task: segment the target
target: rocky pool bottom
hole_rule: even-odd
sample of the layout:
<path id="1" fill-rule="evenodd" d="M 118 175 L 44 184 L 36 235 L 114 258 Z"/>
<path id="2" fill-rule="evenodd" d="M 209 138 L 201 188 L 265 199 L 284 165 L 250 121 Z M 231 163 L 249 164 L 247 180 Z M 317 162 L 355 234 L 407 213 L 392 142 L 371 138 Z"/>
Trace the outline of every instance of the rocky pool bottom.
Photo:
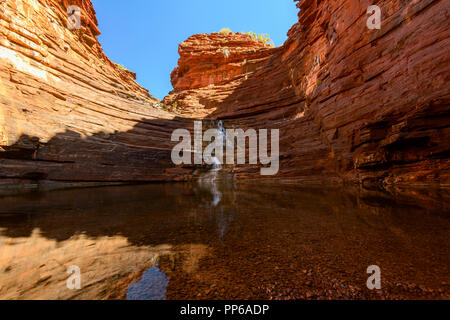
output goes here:
<path id="1" fill-rule="evenodd" d="M 450 232 L 449 190 L 399 190 L 388 192 L 362 190 L 355 187 L 325 188 L 261 182 L 238 183 L 231 177 L 207 177 L 199 182 L 94 188 L 35 193 L 0 198 L 0 299 L 343 299 L 450 299 Z M 381 269 L 382 289 L 370 291 L 367 287 L 367 267 L 377 264 Z M 67 289 L 68 269 L 72 265 L 81 269 L 81 290 Z"/>

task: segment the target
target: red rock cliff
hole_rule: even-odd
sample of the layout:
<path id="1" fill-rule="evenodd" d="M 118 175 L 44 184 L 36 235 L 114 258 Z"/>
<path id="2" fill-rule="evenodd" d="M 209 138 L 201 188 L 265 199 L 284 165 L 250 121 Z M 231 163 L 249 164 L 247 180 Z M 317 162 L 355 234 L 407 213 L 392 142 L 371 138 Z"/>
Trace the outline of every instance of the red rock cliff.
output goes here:
<path id="1" fill-rule="evenodd" d="M 382 30 L 369 30 L 366 25 L 369 15 L 365 12 L 371 3 L 364 1 L 328 1 L 306 0 L 300 2 L 299 22 L 290 29 L 287 42 L 279 49 L 257 49 L 236 53 L 232 69 L 227 58 L 220 54 L 220 48 L 229 47 L 232 57 L 234 40 L 216 41 L 204 58 L 209 61 L 210 52 L 216 52 L 217 67 L 205 62 L 202 55 L 194 49 L 204 45 L 195 43 L 192 39 L 203 39 L 209 47 L 215 36 L 196 36 L 182 44 L 180 51 L 181 57 L 177 70 L 186 70 L 183 85 L 178 87 L 179 80 L 175 76 L 174 91 L 165 100 L 170 103 L 177 101 L 180 108 L 186 115 L 200 112 L 210 119 L 225 119 L 228 126 L 280 129 L 282 160 L 278 177 L 293 178 L 305 181 L 344 181 L 359 182 L 367 186 L 385 186 L 391 184 L 420 185 L 424 184 L 449 185 L 450 112 L 448 79 L 449 75 L 450 23 L 448 18 L 449 0 L 408 1 L 378 1 L 377 5 L 382 8 Z M 211 69 L 217 70 L 221 81 L 211 84 L 201 75 L 214 73 Z M 248 167 L 239 169 L 242 175 L 257 175 L 257 170 Z M 254 68 L 244 68 L 249 61 L 257 61 Z M 209 69 L 200 74 L 193 71 L 197 68 Z"/>
<path id="2" fill-rule="evenodd" d="M 153 107 L 156 100 L 135 82 L 131 72 L 121 70 L 104 55 L 96 37 L 99 33 L 91 1 L 21 0 L 4 0 L 2 4 L 0 38 L 0 173 L 3 181 L 32 180 L 75 181 L 147 181 L 185 178 L 191 170 L 173 168 L 170 159 L 170 134 L 174 128 L 193 127 L 190 118 L 225 119 L 226 126 L 280 129 L 281 146 L 280 174 L 274 177 L 316 182 L 354 182 L 369 186 L 386 186 L 392 184 L 419 185 L 449 185 L 450 91 L 448 84 L 450 36 L 449 0 L 377 1 L 383 12 L 381 30 L 369 30 L 366 26 L 368 1 L 300 1 L 299 22 L 290 29 L 287 42 L 280 48 L 270 48 L 242 34 L 224 35 L 195 35 L 180 45 L 180 64 L 172 74 L 173 91 L 164 103 L 178 106 L 179 117 Z M 82 30 L 68 31 L 66 9 L 69 4 L 78 4 L 84 12 Z M 240 177 L 259 177 L 259 169 L 249 166 L 236 169 Z"/>
<path id="3" fill-rule="evenodd" d="M 170 136 L 174 128 L 189 126 L 175 116 L 152 106 L 158 101 L 134 81 L 136 75 L 119 67 L 105 56 L 96 37 L 99 33 L 95 12 L 90 1 L 85 0 L 69 1 L 45 0 L 2 0 L 0 4 L 0 169 L 1 183 L 10 183 L 48 180 L 66 182 L 123 182 L 179 179 L 183 172 L 172 168 L 170 157 L 171 147 Z M 78 5 L 81 9 L 81 29 L 70 31 L 67 26 L 68 15 L 66 11 L 69 5 Z"/>

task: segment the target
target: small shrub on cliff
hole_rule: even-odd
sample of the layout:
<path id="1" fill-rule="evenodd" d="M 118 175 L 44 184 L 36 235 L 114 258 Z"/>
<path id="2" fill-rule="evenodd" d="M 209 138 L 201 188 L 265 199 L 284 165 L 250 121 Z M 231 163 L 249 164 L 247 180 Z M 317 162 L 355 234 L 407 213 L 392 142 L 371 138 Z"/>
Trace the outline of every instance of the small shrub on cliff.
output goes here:
<path id="1" fill-rule="evenodd" d="M 247 34 L 255 40 L 261 41 L 262 42 L 266 45 L 269 46 L 274 47 L 274 42 L 271 40 L 269 35 L 267 34 L 257 34 L 251 31 L 247 33 Z"/>
<path id="2" fill-rule="evenodd" d="M 123 66 L 124 65 L 116 64 L 117 68 L 121 71 L 128 71 L 128 69 Z"/>
<path id="3" fill-rule="evenodd" d="M 224 28 L 220 30 L 219 33 L 224 35 L 228 35 L 232 33 L 231 29 L 227 28 Z"/>

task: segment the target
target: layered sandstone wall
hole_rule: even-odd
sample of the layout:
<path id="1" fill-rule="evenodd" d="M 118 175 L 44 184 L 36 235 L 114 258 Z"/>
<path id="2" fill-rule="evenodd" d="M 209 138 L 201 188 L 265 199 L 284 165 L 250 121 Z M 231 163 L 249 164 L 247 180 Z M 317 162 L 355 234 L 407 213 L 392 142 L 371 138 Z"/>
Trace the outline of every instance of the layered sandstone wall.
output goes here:
<path id="1" fill-rule="evenodd" d="M 177 114 L 154 108 L 157 100 L 135 82 L 133 73 L 119 68 L 105 56 L 96 38 L 99 33 L 93 7 L 89 0 L 66 1 L 48 0 L 3 0 L 0 4 L 0 175 L 2 182 L 33 181 L 121 182 L 184 179 L 192 172 L 192 168 L 174 168 L 170 159 L 170 135 L 175 128 L 193 128 L 192 118 L 224 119 L 227 127 L 280 129 L 281 164 L 279 174 L 273 177 L 309 182 L 356 182 L 366 186 L 409 185 L 449 185 L 450 91 L 448 84 L 450 39 L 449 0 L 375 1 L 382 9 L 382 30 L 369 30 L 366 25 L 369 1 L 332 1 L 304 0 L 299 3 L 299 22 L 292 27 L 285 44 L 278 48 L 270 48 L 246 35 L 196 35 L 181 44 L 179 66 L 172 74 L 173 92 L 163 100 L 166 105 L 177 106 Z M 67 28 L 67 8 L 71 3 L 82 7 L 82 29 L 71 31 Z M 259 167 L 246 166 L 235 169 L 241 177 L 259 177 Z"/>
<path id="2" fill-rule="evenodd" d="M 308 181 L 358 182 L 368 186 L 384 186 L 392 184 L 421 185 L 449 185 L 450 110 L 449 105 L 450 90 L 449 79 L 450 22 L 448 15 L 450 0 L 402 1 L 376 1 L 382 9 L 382 30 L 369 30 L 366 23 L 369 16 L 366 11 L 372 3 L 368 1 L 329 1 L 305 0 L 299 2 L 299 22 L 290 29 L 287 42 L 279 49 L 265 50 L 259 66 L 252 70 L 242 69 L 237 75 L 233 70 L 227 75 L 230 81 L 199 87 L 198 77 L 191 87 L 179 87 L 174 83 L 175 90 L 164 100 L 172 102 L 177 101 L 186 115 L 201 110 L 209 119 L 225 119 L 227 127 L 280 128 L 281 154 L 280 177 Z M 203 65 L 202 54 L 190 54 L 194 49 L 185 47 L 180 50 L 182 55 L 178 69 L 190 70 L 194 65 Z M 257 168 L 245 167 L 237 170 L 245 177 L 259 174 Z M 248 55 L 237 53 L 233 63 L 241 66 L 251 59 Z M 210 65 L 210 69 L 220 69 L 229 64 L 223 56 L 218 68 Z M 211 43 L 211 36 L 202 35 Z M 196 46 L 191 40 L 186 45 Z M 230 46 L 225 42 L 220 47 Z"/>
<path id="3" fill-rule="evenodd" d="M 178 46 L 180 57 L 177 68 L 171 73 L 171 78 L 174 89 L 164 100 L 167 105 L 178 105 L 178 110 L 184 117 L 207 117 L 219 107 L 223 109 L 223 101 L 227 98 L 251 75 L 260 68 L 264 67 L 275 52 L 280 52 L 280 48 L 272 48 L 260 41 L 253 39 L 250 35 L 238 33 L 234 34 L 200 34 L 192 36 Z"/>
<path id="4" fill-rule="evenodd" d="M 48 0 L 2 0 L 0 5 L 0 183 L 11 183 L 36 181 L 115 182 L 167 180 L 182 178 L 184 170 L 173 171 L 170 159 L 171 144 L 170 135 L 174 129 L 190 125 L 170 114 L 153 106 L 159 101 L 135 82 L 135 74 L 119 67 L 106 57 L 96 37 L 100 34 L 92 3 L 87 0 L 66 1 Z M 81 29 L 69 30 L 67 8 L 71 5 L 78 5 L 81 9 Z"/>

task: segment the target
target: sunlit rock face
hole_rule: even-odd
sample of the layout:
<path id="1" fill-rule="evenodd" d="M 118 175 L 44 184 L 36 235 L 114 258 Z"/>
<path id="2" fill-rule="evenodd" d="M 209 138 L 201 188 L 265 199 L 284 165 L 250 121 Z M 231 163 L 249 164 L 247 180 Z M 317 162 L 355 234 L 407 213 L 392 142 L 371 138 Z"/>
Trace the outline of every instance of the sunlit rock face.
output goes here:
<path id="1" fill-rule="evenodd" d="M 117 66 L 104 55 L 96 37 L 100 33 L 91 1 L 22 0 L 1 2 L 0 49 L 0 174 L 3 183 L 30 181 L 117 182 L 187 179 L 192 172 L 192 168 L 175 168 L 170 160 L 171 134 L 177 128 L 193 128 L 192 118 L 225 119 L 225 127 L 280 129 L 280 172 L 274 178 L 294 179 L 305 182 L 356 182 L 368 187 L 393 185 L 449 185 L 449 99 L 448 74 L 449 23 L 446 0 L 408 1 L 382 1 L 377 4 L 382 8 L 381 30 L 368 30 L 367 4 L 360 2 L 306 0 L 299 2 L 299 22 L 290 29 L 286 43 L 278 48 L 271 48 L 243 34 L 222 35 L 218 34 L 192 36 L 180 45 L 180 61 L 171 78 L 175 89 L 163 100 L 173 111 L 167 112 L 153 106 L 158 101 L 134 81 L 134 74 Z M 80 30 L 67 29 L 67 8 L 71 3 L 80 6 L 83 11 Z M 253 166 L 235 168 L 240 177 L 259 177 L 260 169 Z"/>
<path id="2" fill-rule="evenodd" d="M 105 182 L 168 180 L 183 178 L 184 171 L 172 172 L 170 135 L 174 128 L 187 126 L 181 121 L 174 120 L 174 116 L 153 106 L 157 100 L 135 82 L 135 74 L 118 66 L 105 56 L 97 39 L 99 32 L 95 12 L 90 1 L 16 0 L 5 0 L 0 3 L 0 172 L 2 183 L 50 180 L 50 181 Z M 67 8 L 71 5 L 78 5 L 81 9 L 81 28 L 69 30 Z"/>
<path id="3" fill-rule="evenodd" d="M 211 34 L 196 34 L 180 44 L 179 49 L 180 58 L 179 63 L 179 67 L 174 70 L 171 75 L 172 83 L 175 90 L 180 90 L 198 88 L 228 82 L 234 78 L 253 71 L 259 66 L 264 65 L 267 59 L 274 50 L 268 45 L 258 40 L 254 39 L 249 34 L 222 34 L 215 33 Z"/>
<path id="4" fill-rule="evenodd" d="M 223 37 L 223 41 L 212 41 L 216 36 L 193 36 L 181 45 L 179 66 L 172 75 L 175 90 L 164 100 L 170 103 L 177 101 L 183 114 L 202 114 L 209 119 L 225 119 L 225 127 L 280 128 L 281 152 L 280 177 L 306 181 L 358 182 L 368 187 L 395 184 L 418 185 L 449 185 L 449 162 L 448 158 L 450 114 L 448 104 L 449 93 L 448 78 L 449 24 L 446 1 L 384 1 L 377 3 L 382 9 L 381 30 L 368 30 L 367 3 L 355 1 L 323 1 L 307 0 L 299 2 L 299 22 L 292 27 L 288 34 L 288 40 L 281 48 L 271 49 L 239 50 L 234 54 L 234 44 L 242 35 Z M 246 167 L 237 169 L 242 176 L 255 176 L 259 172 L 256 168 Z M 220 55 L 221 48 L 231 48 L 229 58 Z M 219 64 L 214 68 L 209 62 L 213 56 Z M 252 60 L 255 68 L 247 69 L 243 66 Z M 218 71 L 217 75 L 211 76 L 213 68 Z M 203 72 L 194 72 L 204 67 Z"/>

